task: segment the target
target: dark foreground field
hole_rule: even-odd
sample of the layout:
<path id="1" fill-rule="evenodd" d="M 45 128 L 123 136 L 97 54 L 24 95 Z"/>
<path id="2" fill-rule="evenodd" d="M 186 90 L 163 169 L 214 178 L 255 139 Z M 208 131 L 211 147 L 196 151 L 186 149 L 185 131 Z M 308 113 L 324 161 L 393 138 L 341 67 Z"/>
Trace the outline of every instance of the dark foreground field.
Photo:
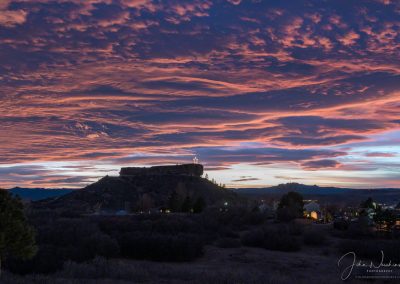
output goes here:
<path id="1" fill-rule="evenodd" d="M 2 283 L 41 283 L 45 284 L 70 283 L 80 284 L 85 283 L 289 283 L 344 283 L 340 278 L 340 273 L 337 263 L 340 256 L 340 251 L 339 247 L 343 240 L 331 235 L 335 232 L 330 225 L 324 225 L 308 224 L 305 230 L 314 232 L 318 231 L 326 237 L 323 243 L 311 242 L 308 246 L 305 233 L 295 237 L 302 239 L 301 247 L 289 252 L 270 250 L 262 248 L 245 246 L 227 241 L 205 246 L 203 256 L 189 262 L 159 262 L 143 260 L 121 259 L 108 259 L 100 257 L 84 262 L 78 263 L 71 261 L 64 263 L 63 269 L 52 274 L 32 274 L 20 276 L 7 272 L 3 274 Z M 354 280 L 350 283 L 364 283 Z M 268 226 L 275 227 L 276 223 Z"/>
<path id="2" fill-rule="evenodd" d="M 291 283 L 341 283 L 338 270 L 336 265 L 337 259 L 336 254 L 325 249 L 309 249 L 293 253 L 272 251 L 256 248 L 244 247 L 223 249 L 212 246 L 206 246 L 204 257 L 189 263 L 164 263 L 145 261 L 97 258 L 90 262 L 77 264 L 72 262 L 67 263 L 63 270 L 52 275 L 43 276 L 39 275 L 20 277 L 6 273 L 3 279 L 4 283 L 86 283 Z"/>
<path id="3" fill-rule="evenodd" d="M 341 278 L 345 267 L 352 263 L 350 259 L 338 266 L 338 260 L 347 252 L 354 252 L 360 260 L 379 263 L 382 250 L 385 254 L 385 260 L 400 264 L 400 242 L 396 234 L 380 234 L 361 218 L 355 222 L 315 223 L 312 219 L 300 218 L 293 218 L 282 209 L 275 213 L 240 207 L 227 207 L 221 208 L 208 208 L 198 213 L 144 213 L 119 216 L 114 214 L 110 215 L 89 214 L 81 215 L 66 211 L 33 210 L 28 213 L 29 221 L 35 229 L 36 235 L 37 253 L 30 259 L 7 258 L 4 262 L 0 283 L 36 283 L 40 284 L 77 283 L 234 283 L 343 283 Z M 377 271 L 367 271 L 365 267 L 355 269 L 348 279 L 350 283 L 362 283 L 356 276 L 376 276 Z M 381 274 L 385 276 L 400 276 L 398 268 L 394 268 L 392 273 Z M 379 283 L 376 279 L 368 283 Z"/>

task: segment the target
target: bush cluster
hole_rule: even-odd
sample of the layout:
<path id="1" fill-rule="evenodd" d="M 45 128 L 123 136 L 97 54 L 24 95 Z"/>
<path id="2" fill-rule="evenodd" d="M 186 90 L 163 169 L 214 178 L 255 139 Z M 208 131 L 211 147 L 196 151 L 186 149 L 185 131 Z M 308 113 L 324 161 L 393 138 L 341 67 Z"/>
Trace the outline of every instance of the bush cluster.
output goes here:
<path id="1" fill-rule="evenodd" d="M 303 241 L 306 245 L 315 246 L 319 246 L 324 244 L 326 240 L 326 235 L 324 231 L 312 229 L 312 230 L 305 231 L 303 237 Z"/>
<path id="2" fill-rule="evenodd" d="M 37 222 L 37 239 L 39 247 L 37 255 L 30 260 L 26 261 L 11 259 L 6 262 L 6 268 L 12 272 L 20 274 L 35 273 L 51 273 L 61 269 L 66 261 L 84 262 L 99 256 L 107 258 L 122 257 L 138 259 L 147 259 L 161 261 L 185 261 L 194 259 L 202 254 L 204 244 L 202 231 L 193 220 L 174 216 L 162 218 L 160 216 L 110 217 L 103 216 L 90 218 L 60 218 L 49 221 Z"/>
<path id="3" fill-rule="evenodd" d="M 190 261 L 202 255 L 204 244 L 214 244 L 222 248 L 240 247 L 242 243 L 239 232 L 257 225 L 262 226 L 267 218 L 266 214 L 241 207 L 235 208 L 231 207 L 220 212 L 219 208 L 210 209 L 200 214 L 169 214 L 147 214 L 131 216 L 78 216 L 61 213 L 48 215 L 48 212 L 32 211 L 31 220 L 35 226 L 37 233 L 38 253 L 33 259 L 26 261 L 11 259 L 5 263 L 6 268 L 12 272 L 20 274 L 35 273 L 51 273 L 61 269 L 64 263 L 70 262 L 83 263 L 96 257 L 111 258 L 116 258 L 120 257 L 136 259 L 145 259 L 157 261 Z M 261 245 L 266 248 L 284 250 L 295 250 L 291 247 L 294 239 L 290 235 L 299 229 L 293 226 L 291 234 L 287 228 L 288 240 L 284 240 L 276 234 L 266 234 Z"/>
<path id="4" fill-rule="evenodd" d="M 221 248 L 236 248 L 241 246 L 241 242 L 240 239 L 225 237 L 226 238 L 221 238 L 217 240 L 216 245 Z"/>
<path id="5" fill-rule="evenodd" d="M 195 235 L 185 234 L 174 235 L 158 234 L 137 233 L 125 233 L 117 237 L 121 248 L 121 256 L 123 257 L 137 259 L 145 259 L 161 261 L 190 261 L 203 254 L 203 243 L 201 239 Z"/>
<path id="6" fill-rule="evenodd" d="M 248 246 L 259 247 L 271 250 L 284 251 L 290 252 L 293 251 L 297 251 L 301 249 L 301 246 L 299 241 L 296 237 L 291 234 L 287 227 L 281 227 L 273 228 L 265 227 L 252 230 L 243 235 L 241 239 L 243 245 Z"/>

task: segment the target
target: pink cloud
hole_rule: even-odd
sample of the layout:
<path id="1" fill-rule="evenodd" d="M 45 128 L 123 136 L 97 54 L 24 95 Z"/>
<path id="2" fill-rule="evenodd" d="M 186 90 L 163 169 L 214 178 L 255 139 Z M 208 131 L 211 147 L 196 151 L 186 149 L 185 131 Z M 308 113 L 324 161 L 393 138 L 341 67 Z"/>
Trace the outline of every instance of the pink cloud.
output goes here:
<path id="1" fill-rule="evenodd" d="M 396 153 L 392 153 L 376 152 L 368 152 L 370 153 L 366 153 L 365 156 L 370 157 L 396 157 L 397 155 Z"/>
<path id="2" fill-rule="evenodd" d="M 350 31 L 343 36 L 338 38 L 338 41 L 342 43 L 343 45 L 350 46 L 355 44 L 360 37 L 359 34 L 355 33 L 354 31 Z"/>
<path id="3" fill-rule="evenodd" d="M 234 5 L 239 5 L 241 2 L 241 0 L 227 0 L 228 2 Z"/>
<path id="4" fill-rule="evenodd" d="M 0 10 L 0 25 L 7 27 L 14 27 L 21 24 L 25 23 L 28 14 L 26 11 L 22 10 Z"/>

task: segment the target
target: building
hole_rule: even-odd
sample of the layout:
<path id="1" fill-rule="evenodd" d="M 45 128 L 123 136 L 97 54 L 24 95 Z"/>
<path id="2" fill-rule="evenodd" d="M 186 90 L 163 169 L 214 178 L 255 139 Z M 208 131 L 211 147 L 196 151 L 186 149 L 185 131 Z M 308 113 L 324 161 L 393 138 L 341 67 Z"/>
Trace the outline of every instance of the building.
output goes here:
<path id="1" fill-rule="evenodd" d="M 304 213 L 306 217 L 316 220 L 318 220 L 322 218 L 322 214 L 321 212 L 320 205 L 315 201 L 310 201 L 310 202 L 304 205 Z"/>

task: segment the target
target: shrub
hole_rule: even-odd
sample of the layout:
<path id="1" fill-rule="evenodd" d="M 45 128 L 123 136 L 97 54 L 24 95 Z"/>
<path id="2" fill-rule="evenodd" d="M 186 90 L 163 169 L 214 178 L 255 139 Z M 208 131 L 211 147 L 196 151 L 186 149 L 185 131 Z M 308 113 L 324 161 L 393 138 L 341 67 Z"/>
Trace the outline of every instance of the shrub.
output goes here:
<path id="1" fill-rule="evenodd" d="M 146 229 L 146 226 L 150 231 L 151 227 L 151 223 L 147 226 L 145 222 L 139 222 L 130 218 L 118 217 L 119 218 L 113 217 L 101 216 L 101 220 L 98 220 L 98 225 L 101 231 L 107 234 L 111 234 L 114 232 L 131 232 L 137 230 L 142 230 Z"/>
<path id="2" fill-rule="evenodd" d="M 238 238 L 241 236 L 236 232 L 231 229 L 232 228 L 226 227 L 224 227 L 219 230 L 219 236 L 223 238 L 225 237 L 230 238 Z"/>
<path id="3" fill-rule="evenodd" d="M 171 235 L 154 234 L 144 233 L 126 233 L 118 236 L 118 241 L 121 251 L 121 255 L 128 258 L 139 259 L 147 259 L 161 261 L 187 261 L 195 259 L 203 254 L 203 243 L 201 239 L 194 235 L 187 234 Z"/>
<path id="4" fill-rule="evenodd" d="M 289 234 L 294 236 L 298 236 L 302 235 L 304 230 L 304 226 L 295 222 L 292 222 L 287 225 L 287 226 Z"/>
<path id="5" fill-rule="evenodd" d="M 39 248 L 38 253 L 31 261 L 20 261 L 12 260 L 6 264 L 12 272 L 23 274 L 28 273 L 52 273 L 62 268 L 63 262 L 69 260 L 77 262 L 81 262 L 89 260 L 93 258 L 97 255 L 107 257 L 111 257 L 118 256 L 119 252 L 119 247 L 117 241 L 109 236 L 100 231 L 97 225 L 93 220 L 84 218 L 76 219 L 59 218 L 37 225 Z"/>
<path id="6" fill-rule="evenodd" d="M 277 215 L 276 216 L 278 221 L 285 222 L 289 222 L 293 220 L 298 217 L 298 211 L 291 208 L 286 207 L 284 208 L 278 208 L 276 212 Z"/>
<path id="7" fill-rule="evenodd" d="M 4 264 L 16 273 L 51 273 L 61 269 L 64 262 L 70 261 L 80 263 L 90 260 L 97 256 L 109 258 L 122 256 L 130 258 L 166 261 L 187 261 L 202 255 L 204 242 L 214 243 L 217 238 L 221 227 L 219 223 L 215 230 L 206 230 L 201 222 L 203 217 L 199 214 L 188 216 L 147 214 L 136 216 L 97 216 L 77 218 L 58 217 L 53 219 L 51 215 L 48 219 L 37 213 L 33 220 L 37 227 L 38 235 L 39 251 L 36 257 L 29 261 L 19 261 L 12 259 Z M 236 233 L 227 228 L 226 237 L 233 237 Z"/>
<path id="8" fill-rule="evenodd" d="M 60 250 L 56 246 L 50 245 L 44 245 L 39 247 L 37 254 L 30 260 L 22 261 L 24 260 L 9 259 L 5 264 L 5 266 L 10 272 L 18 274 L 41 273 L 51 273 L 56 271 L 62 268 L 63 263 L 64 259 Z"/>
<path id="9" fill-rule="evenodd" d="M 217 241 L 216 245 L 221 248 L 236 248 L 241 246 L 241 241 L 239 239 L 229 238 L 222 238 L 218 240 Z"/>
<path id="10" fill-rule="evenodd" d="M 335 220 L 333 224 L 334 228 L 334 229 L 341 230 L 347 230 L 349 226 L 349 222 L 348 221 L 341 219 L 337 219 L 339 220 Z"/>
<path id="11" fill-rule="evenodd" d="M 264 223 L 267 218 L 267 216 L 265 213 L 261 212 L 246 212 L 241 219 L 241 224 L 244 225 L 259 225 Z"/>
<path id="12" fill-rule="evenodd" d="M 325 233 L 319 230 L 313 229 L 314 230 L 309 230 L 305 232 L 303 236 L 303 240 L 306 245 L 315 246 L 319 246 L 325 243 L 326 239 L 326 237 Z"/>
<path id="13" fill-rule="evenodd" d="M 101 256 L 109 258 L 110 257 L 115 257 L 119 255 L 119 246 L 117 241 L 109 236 L 105 234 L 97 234 L 99 235 L 94 235 L 87 238 L 84 241 L 85 248 L 87 249 L 92 257 L 97 256 Z"/>
<path id="14" fill-rule="evenodd" d="M 152 231 L 155 232 L 162 234 L 169 234 L 190 233 L 199 233 L 201 232 L 201 228 L 199 228 L 198 224 L 197 224 L 190 219 L 188 218 L 183 218 L 172 215 L 173 216 L 164 216 L 167 218 L 163 218 L 152 222 Z"/>
<path id="15" fill-rule="evenodd" d="M 86 219 L 59 219 L 55 221 L 50 223 L 43 226 L 38 227 L 38 235 L 37 239 L 39 244 L 51 244 L 57 246 L 64 246 L 68 245 L 77 246 L 81 243 L 84 237 L 87 237 L 101 233 L 96 224 L 91 222 Z"/>
<path id="16" fill-rule="evenodd" d="M 357 222 L 355 223 L 351 223 L 348 230 L 347 231 L 348 237 L 353 238 L 359 239 L 360 238 L 371 238 L 375 236 L 374 227 L 372 226 L 367 226 L 361 222 Z"/>
<path id="17" fill-rule="evenodd" d="M 261 212 L 256 212 L 250 211 L 246 208 L 242 207 L 229 207 L 228 210 L 221 211 L 217 208 L 208 208 L 199 216 L 198 221 L 205 231 L 214 231 L 226 226 L 231 228 L 236 231 L 246 230 L 249 226 L 258 225 L 262 225 L 268 217 L 268 214 Z"/>
<path id="18" fill-rule="evenodd" d="M 241 239 L 242 244 L 246 246 L 257 247 L 263 247 L 264 242 L 264 238 L 265 238 L 263 230 L 259 229 L 254 229 L 244 234 Z"/>
<path id="19" fill-rule="evenodd" d="M 296 251 L 300 250 L 301 247 L 299 241 L 294 237 L 287 233 L 281 232 L 277 230 L 278 231 L 271 231 L 266 233 L 266 238 L 265 238 L 263 247 L 270 250 L 273 250 L 289 252 Z"/>
<path id="20" fill-rule="evenodd" d="M 251 246 L 256 247 L 260 247 L 271 250 L 284 251 L 298 251 L 301 247 L 299 242 L 296 238 L 289 234 L 288 230 L 283 227 L 273 228 L 265 227 L 262 229 L 256 229 L 251 231 L 244 234 L 241 240 L 243 245 Z"/>

